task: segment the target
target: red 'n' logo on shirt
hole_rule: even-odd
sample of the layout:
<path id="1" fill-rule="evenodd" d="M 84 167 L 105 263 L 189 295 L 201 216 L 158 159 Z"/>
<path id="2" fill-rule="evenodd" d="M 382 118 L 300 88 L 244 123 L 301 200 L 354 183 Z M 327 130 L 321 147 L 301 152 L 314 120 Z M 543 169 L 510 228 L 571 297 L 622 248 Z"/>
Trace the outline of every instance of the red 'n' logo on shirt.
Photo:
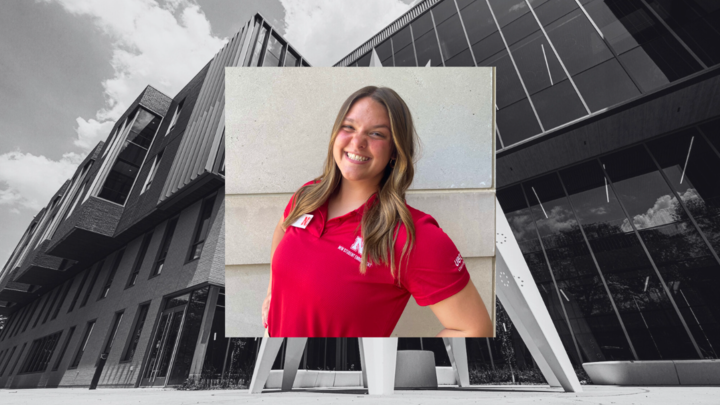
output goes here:
<path id="1" fill-rule="evenodd" d="M 302 227 L 306 227 L 308 223 L 309 223 L 312 217 L 308 216 L 304 218 L 301 224 Z"/>

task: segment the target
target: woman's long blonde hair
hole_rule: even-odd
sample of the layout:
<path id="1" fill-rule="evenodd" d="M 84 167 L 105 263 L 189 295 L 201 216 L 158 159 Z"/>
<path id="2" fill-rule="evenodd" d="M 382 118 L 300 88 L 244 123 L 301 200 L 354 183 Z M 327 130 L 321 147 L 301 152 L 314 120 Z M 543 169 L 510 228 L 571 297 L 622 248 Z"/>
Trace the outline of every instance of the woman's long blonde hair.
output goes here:
<path id="1" fill-rule="evenodd" d="M 401 222 L 406 227 L 407 237 L 400 259 L 409 255 L 415 240 L 415 231 L 411 215 L 405 203 L 405 193 L 413 181 L 417 138 L 410 110 L 402 99 L 394 90 L 384 87 L 367 86 L 357 91 L 347 98 L 340 109 L 333 127 L 329 144 L 327 157 L 322 175 L 316 179 L 316 183 L 299 188 L 294 195 L 294 206 L 282 225 L 285 230 L 302 215 L 312 212 L 322 206 L 340 185 L 342 174 L 334 160 L 333 149 L 336 137 L 349 110 L 360 99 L 368 97 L 385 107 L 391 123 L 391 136 L 397 155 L 394 167 L 388 165 L 379 186 L 378 197 L 370 207 L 366 207 L 361 224 L 361 233 L 364 243 L 359 271 L 365 275 L 368 261 L 390 266 L 391 274 L 399 280 L 399 273 L 396 268 L 395 259 L 395 246 Z"/>

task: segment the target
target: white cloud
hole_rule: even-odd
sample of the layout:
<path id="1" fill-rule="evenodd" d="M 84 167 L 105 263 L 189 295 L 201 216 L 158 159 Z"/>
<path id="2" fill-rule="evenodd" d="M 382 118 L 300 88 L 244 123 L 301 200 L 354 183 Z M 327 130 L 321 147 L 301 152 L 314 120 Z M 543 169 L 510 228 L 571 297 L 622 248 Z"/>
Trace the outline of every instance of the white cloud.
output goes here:
<path id="1" fill-rule="evenodd" d="M 11 213 L 18 214 L 22 208 L 37 211 L 44 207 L 62 184 L 71 177 L 83 159 L 82 155 L 74 153 L 66 153 L 58 162 L 42 156 L 37 156 L 19 151 L 14 151 L 0 155 L 0 207 L 4 207 Z"/>
<path id="2" fill-rule="evenodd" d="M 410 6 L 399 0 L 280 0 L 285 10 L 285 38 L 314 66 L 330 66 L 359 46 L 408 10 Z"/>
<path id="3" fill-rule="evenodd" d="M 644 213 L 633 216 L 633 223 L 637 229 L 644 229 L 662 225 L 676 221 L 677 213 L 682 210 L 678 205 L 677 197 L 669 195 L 663 195 L 657 199 L 653 206 Z M 680 195 L 683 202 L 687 203 L 693 200 L 697 200 L 701 198 L 693 188 L 689 188 L 686 192 Z M 625 232 L 631 232 L 632 228 L 629 222 L 626 218 L 620 228 Z"/>
<path id="4" fill-rule="evenodd" d="M 188 0 L 168 0 L 160 4 L 151 0 L 104 1 L 100 0 L 42 0 L 59 4 L 68 12 L 79 17 L 88 17 L 99 31 L 110 38 L 112 49 L 111 63 L 115 75 L 103 82 L 106 105 L 90 118 L 78 117 L 77 138 L 74 144 L 86 151 L 94 147 L 98 141 L 106 139 L 113 124 L 147 85 L 151 85 L 170 96 L 174 96 L 221 48 L 226 39 L 212 36 L 210 24 L 199 6 Z"/>

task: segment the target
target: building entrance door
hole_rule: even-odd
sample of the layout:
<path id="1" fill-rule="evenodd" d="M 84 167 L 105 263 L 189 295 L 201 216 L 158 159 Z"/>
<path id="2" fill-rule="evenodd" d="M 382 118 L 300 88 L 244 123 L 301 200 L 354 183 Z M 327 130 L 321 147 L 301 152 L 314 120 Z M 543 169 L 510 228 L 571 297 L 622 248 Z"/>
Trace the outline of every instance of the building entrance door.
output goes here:
<path id="1" fill-rule="evenodd" d="M 148 361 L 141 383 L 142 386 L 165 386 L 169 370 L 171 370 L 176 353 L 186 307 L 184 304 L 183 306 L 167 309 L 163 312 L 156 332 L 151 342 L 152 346 L 151 352 Z"/>

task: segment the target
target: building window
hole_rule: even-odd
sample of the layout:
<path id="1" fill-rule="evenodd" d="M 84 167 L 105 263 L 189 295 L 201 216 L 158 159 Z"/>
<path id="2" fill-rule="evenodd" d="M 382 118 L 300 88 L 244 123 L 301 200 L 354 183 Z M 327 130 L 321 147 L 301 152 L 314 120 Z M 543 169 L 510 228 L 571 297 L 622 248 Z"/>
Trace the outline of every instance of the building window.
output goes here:
<path id="1" fill-rule="evenodd" d="M 15 371 L 19 362 L 20 358 L 21 358 L 23 353 L 24 353 L 24 348 L 26 347 L 27 343 L 24 343 L 19 354 L 14 363 L 10 371 L 9 375 L 12 375 Z"/>
<path id="2" fill-rule="evenodd" d="M 48 293 L 43 296 L 44 300 L 45 299 L 43 304 L 35 320 L 31 329 L 34 329 L 37 325 L 42 315 L 46 309 L 49 302 L 51 298 L 51 295 L 52 294 Z"/>
<path id="3" fill-rule="evenodd" d="M 182 110 L 184 102 L 184 100 L 182 100 L 177 106 L 174 113 L 172 118 L 165 135 L 169 134 L 174 128 L 176 124 Z"/>
<path id="4" fill-rule="evenodd" d="M 153 181 L 159 166 L 164 151 L 161 151 L 156 155 L 146 181 L 141 192 L 141 194 L 149 189 Z"/>
<path id="5" fill-rule="evenodd" d="M 153 232 L 151 231 L 144 235 L 139 252 L 134 265 L 133 270 L 129 277 L 126 287 L 127 288 L 131 287 L 135 285 L 146 253 L 150 242 L 152 237 Z"/>
<path id="6" fill-rule="evenodd" d="M 10 353 L 7 358 L 7 360 L 0 371 L 0 378 L 3 375 L 7 367 L 10 362 L 15 351 L 17 346 L 14 346 L 10 352 Z"/>
<path id="7" fill-rule="evenodd" d="M 98 298 L 100 300 L 107 297 L 115 275 L 120 264 L 121 260 L 124 255 L 125 249 L 121 249 L 117 254 L 110 272 Z"/>
<path id="8" fill-rule="evenodd" d="M 82 301 L 80 305 L 80 309 L 86 305 L 89 298 L 92 292 L 92 291 L 104 264 L 104 261 L 101 261 L 100 263 L 96 265 L 96 268 L 88 288 L 85 293 Z"/>
<path id="9" fill-rule="evenodd" d="M 114 320 L 111 328 L 105 343 L 104 348 L 97 360 L 96 365 L 99 363 L 100 359 L 103 354 L 107 355 L 110 351 L 114 342 L 117 332 L 120 323 L 123 317 L 124 312 L 120 311 L 115 314 Z"/>
<path id="10" fill-rule="evenodd" d="M 57 306 L 55 307 L 51 320 L 54 320 L 58 316 L 60 309 L 64 303 L 72 284 L 72 280 L 65 285 L 65 286 L 61 297 Z"/>
<path id="11" fill-rule="evenodd" d="M 44 320 L 43 318 L 42 324 L 46 323 L 53 309 L 56 305 L 58 298 L 61 294 L 62 286 L 60 286 L 55 289 L 53 297 L 53 300 L 45 315 Z"/>
<path id="12" fill-rule="evenodd" d="M 86 271 L 76 292 L 68 310 L 68 313 L 72 312 L 78 300 L 89 275 L 91 271 L 92 270 L 87 270 L 89 271 Z"/>
<path id="13" fill-rule="evenodd" d="M 72 362 L 69 367 L 70 369 L 77 368 L 80 362 L 92 332 L 95 324 L 95 320 L 88 322 L 86 328 L 85 332 L 74 357 Z"/>
<path id="14" fill-rule="evenodd" d="M 74 326 L 69 329 L 69 331 L 67 337 L 65 341 L 54 365 L 52 369 L 52 371 L 58 370 L 59 367 L 65 354 L 70 342 L 76 327 Z"/>
<path id="15" fill-rule="evenodd" d="M 62 331 L 34 340 L 31 345 L 29 352 L 19 373 L 27 373 L 44 372 L 47 368 L 49 362 L 60 338 Z"/>
<path id="16" fill-rule="evenodd" d="M 128 339 L 128 345 L 121 359 L 122 362 L 131 361 L 137 348 L 149 308 L 149 302 L 140 306 L 137 313 L 135 322 L 132 329 L 132 333 Z"/>
<path id="17" fill-rule="evenodd" d="M 177 217 L 168 221 L 168 222 L 163 238 L 156 262 L 155 263 L 150 278 L 154 277 L 161 274 L 163 269 L 165 260 L 167 255 L 178 219 Z"/>
<path id="18" fill-rule="evenodd" d="M 188 261 L 192 261 L 198 259 L 201 255 L 204 244 L 211 224 L 210 220 L 215 199 L 215 195 L 203 201 L 200 215 L 191 247 L 190 248 L 187 262 Z"/>
<path id="19" fill-rule="evenodd" d="M 133 123 L 117 153 L 117 156 L 97 196 L 109 201 L 124 205 L 133 185 L 160 123 L 160 117 L 144 109 L 140 108 L 135 115 Z"/>

